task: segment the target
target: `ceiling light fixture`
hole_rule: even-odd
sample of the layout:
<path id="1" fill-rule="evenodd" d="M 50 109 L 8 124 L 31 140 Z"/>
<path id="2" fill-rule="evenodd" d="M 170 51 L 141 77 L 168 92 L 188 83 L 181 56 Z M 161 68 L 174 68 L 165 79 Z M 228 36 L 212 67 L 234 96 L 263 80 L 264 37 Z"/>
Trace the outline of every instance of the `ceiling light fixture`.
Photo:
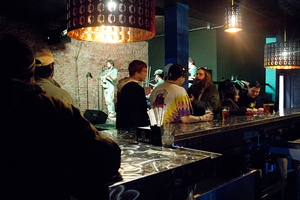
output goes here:
<path id="1" fill-rule="evenodd" d="M 264 67 L 266 68 L 279 69 L 300 69 L 300 43 L 298 42 L 289 42 L 283 41 L 285 42 L 281 42 L 271 43 L 265 44 L 264 55 Z"/>
<path id="2" fill-rule="evenodd" d="M 264 53 L 264 68 L 279 69 L 300 69 L 300 45 L 299 40 L 297 41 L 291 41 L 287 42 L 286 39 L 286 11 L 284 11 L 284 42 L 278 42 L 265 44 Z"/>
<path id="3" fill-rule="evenodd" d="M 242 30 L 242 21 L 241 17 L 240 8 L 234 6 L 233 0 L 232 1 L 232 6 L 225 8 L 225 25 L 224 23 L 225 32 L 228 32 L 233 33 L 238 32 Z"/>
<path id="4" fill-rule="evenodd" d="M 135 42 L 148 40 L 154 37 L 155 33 L 155 0 L 67 0 L 67 16 L 68 24 L 67 22 L 68 36 L 71 38 L 82 41 L 94 42 L 117 43 Z"/>

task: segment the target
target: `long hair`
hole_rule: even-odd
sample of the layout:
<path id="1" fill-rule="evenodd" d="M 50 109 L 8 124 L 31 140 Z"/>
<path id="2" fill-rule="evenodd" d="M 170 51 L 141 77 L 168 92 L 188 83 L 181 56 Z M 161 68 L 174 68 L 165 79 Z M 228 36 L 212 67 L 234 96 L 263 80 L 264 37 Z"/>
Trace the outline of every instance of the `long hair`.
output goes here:
<path id="1" fill-rule="evenodd" d="M 228 98 L 234 101 L 236 94 L 240 91 L 235 87 L 234 86 L 229 88 L 228 88 L 225 93 L 224 95 L 224 99 L 227 98 Z"/>
<path id="2" fill-rule="evenodd" d="M 199 98 L 200 96 L 200 99 L 203 93 L 212 83 L 211 75 L 209 71 L 206 69 L 202 67 L 203 68 L 199 68 L 197 71 L 201 69 L 201 70 L 203 70 L 205 74 L 204 83 L 202 90 L 200 92 Z"/>

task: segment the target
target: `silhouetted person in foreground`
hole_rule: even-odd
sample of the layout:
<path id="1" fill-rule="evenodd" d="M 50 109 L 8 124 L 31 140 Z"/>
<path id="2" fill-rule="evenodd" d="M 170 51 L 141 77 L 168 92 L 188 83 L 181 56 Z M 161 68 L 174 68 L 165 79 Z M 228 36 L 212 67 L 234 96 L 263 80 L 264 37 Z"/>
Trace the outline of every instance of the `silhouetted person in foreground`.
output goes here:
<path id="1" fill-rule="evenodd" d="M 0 101 L 1 105 L 0 136 L 0 161 L 1 165 L 0 176 L 0 199 L 21 200 L 68 200 L 71 195 L 77 199 L 109 199 L 107 183 L 112 181 L 114 177 L 119 177 L 118 170 L 120 166 L 120 148 L 115 142 L 98 132 L 82 115 L 80 110 L 65 102 L 47 95 L 39 86 L 33 83 L 34 79 L 35 61 L 33 52 L 28 45 L 20 41 L 12 35 L 7 35 L 0 39 L 0 81 L 2 86 L 0 90 L 1 96 Z"/>

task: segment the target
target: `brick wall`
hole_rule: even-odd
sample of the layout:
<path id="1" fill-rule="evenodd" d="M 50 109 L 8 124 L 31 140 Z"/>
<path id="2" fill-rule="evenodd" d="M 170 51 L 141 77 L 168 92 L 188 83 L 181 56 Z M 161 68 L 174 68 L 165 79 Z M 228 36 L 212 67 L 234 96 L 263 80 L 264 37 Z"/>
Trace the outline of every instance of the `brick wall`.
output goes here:
<path id="1" fill-rule="evenodd" d="M 48 45 L 46 39 L 46 30 L 36 25 L 12 22 L 0 20 L 0 36 L 6 33 L 11 33 L 17 36 L 22 40 L 27 42 L 33 49 L 35 51 L 42 49 L 48 49 L 59 63 L 54 65 L 55 69 L 54 78 L 65 89 L 71 94 L 78 108 L 83 112 L 87 109 L 87 83 L 88 85 L 88 108 L 98 110 L 98 86 L 96 78 L 99 72 L 101 67 L 105 65 L 105 61 L 109 59 L 114 60 L 115 66 L 119 71 L 118 78 L 119 80 L 128 75 L 128 66 L 131 61 L 135 59 L 145 61 L 148 65 L 148 43 L 146 42 L 131 43 L 125 44 L 110 44 L 81 42 L 73 39 L 70 43 L 60 44 Z M 102 97 L 102 111 L 107 112 L 107 110 L 103 94 Z M 87 72 L 91 72 L 93 78 L 86 78 Z"/>

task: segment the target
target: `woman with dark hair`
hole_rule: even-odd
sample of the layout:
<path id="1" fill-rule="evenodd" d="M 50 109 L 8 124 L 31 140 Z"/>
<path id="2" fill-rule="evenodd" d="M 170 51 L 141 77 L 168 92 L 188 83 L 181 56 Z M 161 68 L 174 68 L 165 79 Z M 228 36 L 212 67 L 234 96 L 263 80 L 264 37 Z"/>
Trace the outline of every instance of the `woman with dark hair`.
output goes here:
<path id="1" fill-rule="evenodd" d="M 234 86 L 227 89 L 224 94 L 224 98 L 221 102 L 221 107 L 226 106 L 230 107 L 229 108 L 229 111 L 230 115 L 243 115 L 247 112 L 246 107 L 241 107 L 241 108 L 235 103 L 237 103 L 239 98 L 240 98 L 239 94 L 239 90 L 235 87 Z"/>

